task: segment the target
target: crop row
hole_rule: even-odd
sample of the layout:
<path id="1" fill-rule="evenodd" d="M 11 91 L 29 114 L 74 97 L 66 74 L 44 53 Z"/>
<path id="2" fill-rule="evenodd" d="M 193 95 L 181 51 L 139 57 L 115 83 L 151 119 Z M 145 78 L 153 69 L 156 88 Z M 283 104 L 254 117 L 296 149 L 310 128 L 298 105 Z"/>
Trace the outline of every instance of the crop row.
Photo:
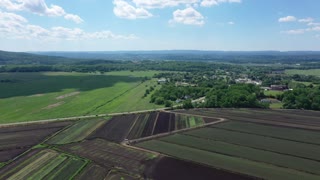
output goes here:
<path id="1" fill-rule="evenodd" d="M 61 154 L 53 150 L 47 149 L 41 150 L 37 149 L 33 150 L 17 160 L 12 162 L 0 170 L 0 179 L 28 179 L 26 178 L 35 179 L 69 179 L 74 177 L 88 163 L 85 161 L 65 154 Z"/>
<path id="2" fill-rule="evenodd" d="M 320 145 L 320 132 L 316 131 L 311 131 L 300 129 L 290 128 L 277 126 L 252 123 L 235 121 L 230 121 L 226 122 L 214 125 L 212 127 L 228 130 L 246 133 L 253 134 L 270 137 L 278 138 L 288 140 L 296 141 L 305 143 L 316 144 Z"/>
<path id="3" fill-rule="evenodd" d="M 241 158 L 263 163 L 271 164 L 273 165 L 297 170 L 316 174 L 320 175 L 320 162 L 305 159 L 287 155 L 285 155 L 268 151 L 256 149 L 252 148 L 228 143 L 219 141 L 213 141 L 206 139 L 181 134 L 177 134 L 172 136 L 168 136 L 160 139 L 159 140 L 166 142 L 188 147 L 200 149 L 205 151 L 227 155 Z"/>
<path id="4" fill-rule="evenodd" d="M 320 160 L 320 146 L 316 145 L 296 142 L 273 138 L 269 137 L 259 136 L 251 134 L 237 132 L 220 129 L 212 128 L 202 128 L 204 129 L 193 130 L 195 131 L 186 132 L 185 134 L 194 136 L 206 139 L 225 142 L 238 145 L 269 151 L 284 154 L 290 155 L 303 158 L 308 159 Z"/>
<path id="5" fill-rule="evenodd" d="M 90 140 L 84 141 L 80 143 L 76 143 L 65 145 L 61 147 L 65 151 L 73 153 L 91 160 L 104 167 L 110 169 L 113 167 L 120 167 L 125 170 L 134 173 L 141 173 L 141 169 L 143 169 L 144 165 L 143 163 L 151 157 L 151 154 L 140 151 L 122 146 L 118 144 L 113 143 L 100 139 Z"/>
<path id="6" fill-rule="evenodd" d="M 202 150 L 196 147 L 190 147 L 162 141 L 156 140 L 150 140 L 152 141 L 147 141 L 137 144 L 137 146 L 166 154 L 180 159 L 184 159 L 189 161 L 193 161 L 198 163 L 207 165 L 215 168 L 222 169 L 243 174 L 246 174 L 250 176 L 269 179 L 288 179 L 293 180 L 308 179 L 315 180 L 320 178 L 320 176 L 286 168 L 284 168 L 264 163 L 262 163 L 242 158 L 231 156 L 213 152 Z"/>

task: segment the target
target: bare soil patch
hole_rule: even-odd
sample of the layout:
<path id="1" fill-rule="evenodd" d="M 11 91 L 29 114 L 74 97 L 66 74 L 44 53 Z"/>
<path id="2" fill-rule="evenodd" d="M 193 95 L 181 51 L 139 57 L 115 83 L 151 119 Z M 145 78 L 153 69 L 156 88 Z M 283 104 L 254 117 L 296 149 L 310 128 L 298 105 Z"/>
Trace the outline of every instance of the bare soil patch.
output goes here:
<path id="1" fill-rule="evenodd" d="M 69 97 L 74 96 L 80 94 L 80 93 L 81 92 L 77 91 L 75 92 L 74 92 L 66 94 L 56 97 L 57 100 L 59 100 Z"/>

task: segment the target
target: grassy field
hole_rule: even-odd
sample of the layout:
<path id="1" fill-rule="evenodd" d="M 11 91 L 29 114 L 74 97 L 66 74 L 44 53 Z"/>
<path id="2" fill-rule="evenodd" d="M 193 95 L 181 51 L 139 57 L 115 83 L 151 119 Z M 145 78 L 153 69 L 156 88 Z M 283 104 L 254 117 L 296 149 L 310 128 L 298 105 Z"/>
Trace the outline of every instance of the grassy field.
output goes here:
<path id="1" fill-rule="evenodd" d="M 281 180 L 288 179 L 292 180 L 295 179 L 319 179 L 319 176 L 314 175 L 290 169 L 286 168 L 283 168 L 263 163 L 261 163 L 244 159 L 220 154 L 206 151 L 196 148 L 192 148 L 188 147 L 165 142 L 156 140 L 149 141 L 138 144 L 138 146 L 143 148 L 150 149 L 156 151 L 179 158 L 204 164 L 214 167 L 219 168 L 225 169 L 230 171 L 242 173 L 257 177 L 261 177 L 269 179 L 277 179 Z"/>
<path id="2" fill-rule="evenodd" d="M 12 81 L 9 83 L 0 83 L 0 123 L 7 123 L 27 121 L 85 115 L 92 115 L 101 113 L 124 112 L 137 110 L 152 109 L 160 107 L 149 103 L 151 97 L 142 98 L 145 91 L 150 86 L 156 85 L 155 79 L 141 83 L 142 77 L 149 77 L 158 72 L 154 71 L 133 72 L 125 71 L 119 72 L 111 72 L 103 74 L 85 73 L 67 73 L 63 72 L 37 73 L 0 73 L 0 79 L 7 79 Z"/>
<path id="3" fill-rule="evenodd" d="M 320 76 L 320 69 L 303 70 L 302 70 L 293 69 L 291 70 L 286 70 L 285 73 L 291 75 L 297 74 L 302 75 L 309 75 Z"/>
<path id="4" fill-rule="evenodd" d="M 283 93 L 283 91 L 280 91 L 270 90 L 268 91 L 264 91 L 264 95 L 268 96 L 272 96 L 276 97 L 278 95 L 282 95 Z"/>

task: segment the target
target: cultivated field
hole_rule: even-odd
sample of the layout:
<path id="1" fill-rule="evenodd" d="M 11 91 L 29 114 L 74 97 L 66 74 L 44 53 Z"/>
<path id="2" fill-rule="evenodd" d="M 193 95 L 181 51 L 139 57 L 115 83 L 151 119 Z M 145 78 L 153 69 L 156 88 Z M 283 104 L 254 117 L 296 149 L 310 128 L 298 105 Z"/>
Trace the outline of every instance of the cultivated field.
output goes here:
<path id="1" fill-rule="evenodd" d="M 67 126 L 71 124 L 71 122 L 59 122 L 55 123 L 45 124 L 32 125 L 22 126 L 18 126 L 6 127 L 0 128 L 0 162 L 4 162 L 8 161 L 22 153 L 26 151 L 33 146 L 38 144 L 45 140 L 46 138 L 62 129 Z"/>
<path id="2" fill-rule="evenodd" d="M 207 127 L 151 140 L 136 144 L 136 146 L 163 153 L 178 158 L 192 161 L 210 166 L 216 168 L 260 178 L 273 179 L 320 179 L 320 173 L 319 168 L 320 166 L 320 132 L 314 129 L 318 128 L 319 119 L 318 116 L 319 112 L 290 110 L 288 111 L 271 111 L 243 109 L 197 109 L 199 110 L 177 111 L 185 113 L 216 117 L 223 117 L 231 120 L 227 121 Z"/>
<path id="3" fill-rule="evenodd" d="M 100 138 L 111 141 L 116 142 L 121 142 L 127 139 L 129 140 L 133 140 L 146 137 L 160 134 L 174 131 L 184 129 L 196 127 L 213 122 L 218 120 L 214 118 L 205 118 L 197 116 L 163 112 L 152 112 L 148 113 L 133 114 L 116 116 L 115 116 L 88 138 Z"/>
<path id="4" fill-rule="evenodd" d="M 81 159 L 62 153 L 49 149 L 34 149 L 29 152 L 15 161 L 14 161 L 0 170 L 0 179 L 16 180 L 17 179 L 71 179 L 77 175 L 85 166 L 88 162 L 85 160 Z"/>
<path id="5" fill-rule="evenodd" d="M 3 162 L 0 166 L 0 179 L 99 179 L 162 179 L 171 180 L 182 179 L 186 180 L 201 179 L 254 179 L 258 178 L 271 179 L 320 179 L 320 149 L 319 112 L 310 111 L 286 110 L 232 109 L 193 109 L 195 110 L 158 111 L 121 115 L 105 118 L 98 118 L 50 123 L 41 123 L 30 125 L 17 125 L 0 128 L 0 154 Z"/>
<path id="6" fill-rule="evenodd" d="M 142 98 L 146 89 L 157 84 L 155 79 L 142 82 L 142 77 L 149 77 L 158 72 L 154 71 L 132 72 L 122 71 L 124 72 L 112 72 L 104 74 L 84 73 L 63 73 L 59 72 L 41 73 L 0 73 L 0 79 L 7 79 L 12 81 L 5 83 L 0 83 L 0 123 L 7 123 L 66 117 L 101 114 L 101 113 L 124 112 L 149 109 L 153 109 L 161 107 L 150 103 L 150 96 Z"/>
<path id="7" fill-rule="evenodd" d="M 51 144 L 67 144 L 73 142 L 77 142 L 81 141 L 87 137 L 92 133 L 98 128 L 107 122 L 107 120 L 105 119 L 89 119 L 87 120 L 80 120 L 75 123 L 71 126 L 61 132 L 57 135 L 47 141 L 46 143 Z"/>

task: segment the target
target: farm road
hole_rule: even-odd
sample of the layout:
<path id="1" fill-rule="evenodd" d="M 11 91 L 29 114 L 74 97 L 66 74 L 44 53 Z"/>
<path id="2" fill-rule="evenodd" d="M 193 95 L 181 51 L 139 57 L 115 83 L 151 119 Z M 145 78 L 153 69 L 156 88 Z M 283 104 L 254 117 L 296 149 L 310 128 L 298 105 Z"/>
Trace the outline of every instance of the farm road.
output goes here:
<path id="1" fill-rule="evenodd" d="M 114 113 L 106 114 L 92 115 L 78 116 L 74 117 L 58 118 L 42 120 L 33 121 L 21 122 L 16 123 L 0 124 L 0 128 L 7 127 L 22 125 L 37 124 L 44 124 L 53 122 L 64 121 L 68 121 L 84 119 L 88 118 L 103 117 L 110 116 L 123 115 L 132 114 L 149 112 L 156 111 L 162 111 L 168 109 L 166 108 L 161 108 L 157 109 L 145 110 L 138 111 L 126 112 Z"/>

